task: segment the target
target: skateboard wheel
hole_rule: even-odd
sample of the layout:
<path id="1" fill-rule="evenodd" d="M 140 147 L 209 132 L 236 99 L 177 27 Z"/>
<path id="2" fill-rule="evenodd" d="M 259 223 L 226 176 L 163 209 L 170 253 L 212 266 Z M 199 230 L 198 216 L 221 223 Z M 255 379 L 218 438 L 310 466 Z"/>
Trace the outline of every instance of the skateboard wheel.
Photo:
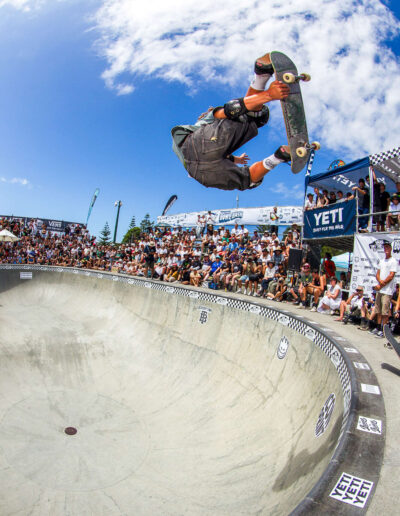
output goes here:
<path id="1" fill-rule="evenodd" d="M 301 80 L 306 81 L 304 82 L 309 82 L 311 79 L 311 75 L 310 75 L 306 73 L 302 73 L 301 76 Z"/>
<path id="2" fill-rule="evenodd" d="M 319 150 L 321 147 L 320 143 L 317 141 L 315 141 L 311 143 L 311 147 L 315 150 Z"/>
<path id="3" fill-rule="evenodd" d="M 290 73 L 284 73 L 282 77 L 284 82 L 290 84 L 295 82 L 296 80 L 296 76 L 294 74 Z"/>
<path id="4" fill-rule="evenodd" d="M 307 154 L 307 149 L 304 147 L 298 147 L 296 150 L 296 155 L 301 158 L 304 158 Z"/>

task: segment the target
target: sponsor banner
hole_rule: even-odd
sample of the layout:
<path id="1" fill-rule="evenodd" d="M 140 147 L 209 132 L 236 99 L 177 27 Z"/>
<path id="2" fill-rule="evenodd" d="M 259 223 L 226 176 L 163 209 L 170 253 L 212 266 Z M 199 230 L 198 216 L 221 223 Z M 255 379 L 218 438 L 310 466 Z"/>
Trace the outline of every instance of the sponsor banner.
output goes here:
<path id="1" fill-rule="evenodd" d="M 358 284 L 364 286 L 364 293 L 370 295 L 373 291 L 373 287 L 377 284 L 376 275 L 378 265 L 380 260 L 385 257 L 383 245 L 386 240 L 392 243 L 392 255 L 398 262 L 400 259 L 400 233 L 375 233 L 373 234 L 357 234 L 355 238 L 354 247 L 352 272 L 350 290 L 352 293 L 356 288 Z M 400 275 L 398 271 L 395 278 L 396 282 L 400 283 Z"/>
<path id="2" fill-rule="evenodd" d="M 355 234 L 356 226 L 356 219 L 355 215 L 356 207 L 356 200 L 340 203 L 336 203 L 327 207 L 311 210 L 304 211 L 304 239 L 333 237 L 351 235 Z"/>
<path id="3" fill-rule="evenodd" d="M 331 497 L 337 500 L 351 505 L 356 507 L 363 508 L 365 505 L 372 490 L 374 483 L 368 480 L 343 472 L 337 483 L 330 494 Z"/>
<path id="4" fill-rule="evenodd" d="M 80 222 L 74 222 L 57 220 L 40 218 L 23 217 L 15 216 L 4 215 L 0 215 L 0 219 L 3 218 L 9 221 L 16 221 L 24 223 L 24 225 L 28 225 L 31 221 L 35 221 L 38 231 L 44 224 L 48 231 L 61 233 L 65 232 L 65 228 L 69 225 L 84 225 Z"/>
<path id="5" fill-rule="evenodd" d="M 245 208 L 213 210 L 212 212 L 203 211 L 162 216 L 157 216 L 157 224 L 162 225 L 190 227 L 195 227 L 198 223 L 198 215 L 205 216 L 207 224 L 220 225 L 233 225 L 236 223 L 240 225 L 263 225 L 286 226 L 294 224 L 302 225 L 303 209 L 301 206 L 288 206 L 278 207 L 275 214 L 273 205 L 268 207 Z"/>

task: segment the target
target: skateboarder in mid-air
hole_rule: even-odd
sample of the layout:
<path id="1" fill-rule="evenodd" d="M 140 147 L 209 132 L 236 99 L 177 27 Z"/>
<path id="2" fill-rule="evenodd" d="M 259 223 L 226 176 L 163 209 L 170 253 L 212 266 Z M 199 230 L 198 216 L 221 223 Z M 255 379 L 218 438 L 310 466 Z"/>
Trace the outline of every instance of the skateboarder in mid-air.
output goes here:
<path id="1" fill-rule="evenodd" d="M 258 59 L 255 64 L 255 76 L 244 98 L 240 98 L 229 101 L 222 107 L 210 108 L 207 112 L 202 114 L 194 125 L 177 126 L 172 129 L 173 149 L 183 164 L 190 176 L 205 186 L 228 190 L 246 190 L 260 185 L 265 175 L 276 166 L 281 163 L 290 161 L 289 147 L 285 145 L 280 146 L 271 156 L 248 166 L 248 156 L 244 153 L 239 156 L 233 156 L 234 152 L 258 134 L 258 129 L 267 123 L 269 118 L 269 110 L 265 104 L 271 101 L 285 99 L 289 94 L 290 90 L 287 85 L 279 81 L 272 82 L 269 88 L 265 91 L 266 86 L 274 71 L 267 54 L 262 58 Z"/>

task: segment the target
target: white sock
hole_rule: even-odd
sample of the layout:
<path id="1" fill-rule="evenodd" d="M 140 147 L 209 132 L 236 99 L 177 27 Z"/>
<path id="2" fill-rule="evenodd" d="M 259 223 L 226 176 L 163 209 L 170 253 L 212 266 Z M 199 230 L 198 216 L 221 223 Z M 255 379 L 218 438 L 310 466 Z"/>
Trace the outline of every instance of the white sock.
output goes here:
<path id="1" fill-rule="evenodd" d="M 273 154 L 272 155 L 268 157 L 263 160 L 263 165 L 267 170 L 271 170 L 277 166 L 278 165 L 284 162 L 284 161 L 278 158 Z"/>
<path id="2" fill-rule="evenodd" d="M 265 74 L 259 75 L 255 74 L 254 77 L 253 81 L 251 83 L 251 87 L 256 90 L 263 91 L 264 91 L 267 84 L 272 75 L 268 74 Z"/>

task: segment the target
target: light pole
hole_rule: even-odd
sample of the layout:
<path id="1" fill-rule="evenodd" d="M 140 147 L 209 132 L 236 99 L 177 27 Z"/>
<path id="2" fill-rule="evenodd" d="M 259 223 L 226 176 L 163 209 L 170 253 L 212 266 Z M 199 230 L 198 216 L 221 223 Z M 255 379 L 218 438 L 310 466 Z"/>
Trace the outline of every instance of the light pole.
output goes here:
<path id="1" fill-rule="evenodd" d="M 116 243 L 116 239 L 117 233 L 118 224 L 120 209 L 122 205 L 122 201 L 119 200 L 114 203 L 114 207 L 115 205 L 117 208 L 117 213 L 115 225 L 113 241 L 114 245 Z"/>

